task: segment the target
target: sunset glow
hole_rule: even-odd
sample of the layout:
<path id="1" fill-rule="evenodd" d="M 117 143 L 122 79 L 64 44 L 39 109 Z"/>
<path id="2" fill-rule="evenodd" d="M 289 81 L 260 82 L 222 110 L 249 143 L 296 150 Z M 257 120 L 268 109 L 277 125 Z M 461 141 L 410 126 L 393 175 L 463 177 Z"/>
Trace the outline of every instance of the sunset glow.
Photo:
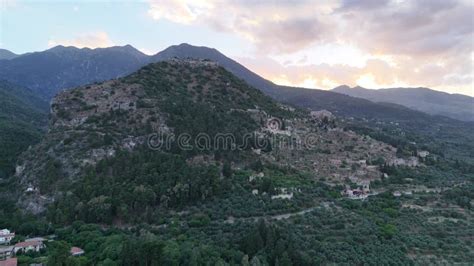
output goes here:
<path id="1" fill-rule="evenodd" d="M 60 44 L 91 48 L 130 44 L 147 53 L 155 53 L 173 44 L 187 43 L 215 48 L 243 64 L 253 71 L 276 83 L 314 88 L 329 89 L 336 85 L 346 84 L 350 86 L 358 85 L 371 88 L 394 87 L 402 84 L 413 87 L 426 87 L 447 92 L 474 95 L 473 72 L 474 56 L 473 49 L 473 3 L 468 0 L 426 1 L 354 1 L 344 0 L 318 1 L 282 1 L 168 0 L 106 2 L 86 1 L 80 3 L 71 1 L 52 1 L 48 4 L 28 1 L 2 0 L 1 14 L 3 23 L 0 46 L 18 53 L 43 50 Z M 20 33 L 33 32 L 30 43 L 20 43 Z M 97 10 L 109 10 L 108 14 L 99 14 Z M 59 15 L 54 17 L 48 16 L 52 12 Z"/>

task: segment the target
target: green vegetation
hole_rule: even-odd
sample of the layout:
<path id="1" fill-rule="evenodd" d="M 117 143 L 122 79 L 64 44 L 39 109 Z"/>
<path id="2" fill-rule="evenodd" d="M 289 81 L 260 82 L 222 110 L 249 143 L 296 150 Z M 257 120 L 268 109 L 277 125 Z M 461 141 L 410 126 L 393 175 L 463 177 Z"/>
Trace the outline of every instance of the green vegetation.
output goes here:
<path id="1" fill-rule="evenodd" d="M 29 146 L 38 142 L 43 134 L 43 130 L 47 123 L 47 104 L 37 97 L 31 92 L 24 88 L 16 86 L 5 81 L 0 81 L 0 174 L 0 180 L 14 174 L 14 169 L 16 157 Z"/>
<path id="2" fill-rule="evenodd" d="M 289 111 L 219 67 L 205 64 L 195 68 L 183 63 L 163 62 L 151 65 L 109 86 L 99 84 L 71 91 L 54 106 L 58 126 L 54 126 L 41 143 L 27 152 L 23 159 L 31 180 L 6 179 L 0 186 L 0 228 L 10 228 L 18 234 L 17 242 L 27 237 L 55 235 L 54 241 L 47 242 L 46 251 L 19 255 L 21 263 L 47 263 L 51 265 L 305 265 L 352 264 L 363 265 L 468 264 L 474 260 L 474 248 L 471 235 L 474 230 L 472 209 L 474 172 L 470 160 L 464 156 L 469 147 L 458 147 L 451 141 L 453 137 L 423 139 L 420 129 L 397 131 L 395 125 L 374 126 L 373 122 L 344 121 L 344 127 L 397 146 L 399 156 L 411 156 L 422 150 L 431 151 L 431 155 L 422 160 L 423 166 L 414 168 L 389 166 L 384 158 L 375 156 L 367 164 L 372 167 L 381 167 L 381 178 L 371 182 L 372 195 L 362 201 L 342 196 L 343 185 L 331 182 L 332 176 L 317 178 L 310 168 L 297 168 L 289 162 L 279 165 L 264 148 L 259 155 L 248 147 L 242 150 L 214 149 L 186 151 L 178 148 L 175 142 L 170 150 L 157 151 L 148 148 L 144 139 L 159 127 L 168 126 L 175 134 L 188 133 L 195 140 L 201 132 L 213 137 L 220 133 L 232 133 L 236 138 L 254 132 L 264 124 L 264 120 L 251 114 L 265 112 L 268 116 L 290 119 L 303 119 L 305 114 L 301 110 Z M 19 210 L 17 204 L 39 197 L 55 199 L 45 212 L 37 216 L 30 215 Z M 37 182 L 40 192 L 22 193 L 19 199 L 11 191 L 20 191 L 25 182 Z M 361 150 L 354 136 L 351 143 L 338 143 L 342 155 Z M 342 158 L 340 167 L 354 172 L 362 169 L 363 162 L 347 161 Z M 72 258 L 68 251 L 72 245 L 84 249 L 86 255 Z M 108 108 L 88 103 L 101 100 Z M 331 150 L 316 150 L 326 156 Z M 358 186 L 347 178 L 344 184 Z M 437 150 L 445 144 L 450 149 Z"/>

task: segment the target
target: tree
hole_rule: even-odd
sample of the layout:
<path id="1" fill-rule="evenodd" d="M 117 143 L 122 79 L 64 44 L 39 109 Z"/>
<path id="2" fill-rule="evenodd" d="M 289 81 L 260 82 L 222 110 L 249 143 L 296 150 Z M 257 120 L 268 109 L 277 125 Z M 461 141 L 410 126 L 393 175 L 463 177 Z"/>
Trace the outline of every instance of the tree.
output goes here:
<path id="1" fill-rule="evenodd" d="M 262 264 L 262 263 L 258 257 L 256 256 L 254 256 L 251 261 L 250 264 L 252 266 L 261 266 Z"/>
<path id="2" fill-rule="evenodd" d="M 291 260 L 287 252 L 285 251 L 281 256 L 280 260 L 279 261 L 279 265 L 284 266 L 291 266 L 292 264 Z"/>
<path id="3" fill-rule="evenodd" d="M 241 266 L 250 266 L 249 260 L 249 256 L 248 255 L 244 255 L 242 258 L 241 262 Z"/>
<path id="4" fill-rule="evenodd" d="M 226 161 L 223 166 L 222 172 L 223 176 L 227 178 L 231 178 L 232 177 L 232 173 L 231 164 L 227 161 Z"/>
<path id="5" fill-rule="evenodd" d="M 391 224 L 385 224 L 380 227 L 380 228 L 382 236 L 388 239 L 390 239 L 396 234 L 397 230 L 396 226 Z"/>
<path id="6" fill-rule="evenodd" d="M 61 266 L 70 265 L 67 263 L 69 256 L 70 258 L 70 247 L 66 242 L 62 241 L 55 241 L 50 243 L 48 249 L 49 249 L 48 264 L 48 265 L 55 266 Z"/>
<path id="7" fill-rule="evenodd" d="M 179 265 L 180 249 L 178 244 L 174 241 L 168 241 L 163 249 L 163 254 L 162 259 L 163 265 Z"/>

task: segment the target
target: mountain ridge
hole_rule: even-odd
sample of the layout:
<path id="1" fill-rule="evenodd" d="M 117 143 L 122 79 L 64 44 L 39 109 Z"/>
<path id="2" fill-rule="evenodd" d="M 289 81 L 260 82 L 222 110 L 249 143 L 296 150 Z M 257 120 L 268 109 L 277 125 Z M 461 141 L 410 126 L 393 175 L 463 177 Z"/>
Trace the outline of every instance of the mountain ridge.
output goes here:
<path id="1" fill-rule="evenodd" d="M 121 77 L 130 73 L 149 63 L 149 57 L 130 46 L 123 46 L 107 48 L 97 48 L 95 49 L 57 46 L 44 51 L 26 54 L 10 60 L 4 60 L 0 61 L 0 79 L 6 79 L 13 83 L 27 87 L 31 89 L 44 99 L 49 100 L 58 92 L 68 88 L 104 80 Z"/>
<path id="2" fill-rule="evenodd" d="M 403 105 L 409 108 L 430 114 L 447 116 L 456 119 L 466 121 L 474 121 L 474 98 L 466 95 L 458 94 L 451 94 L 422 87 L 410 88 L 383 88 L 375 90 L 368 89 L 358 86 L 351 88 L 345 85 L 335 87 L 332 91 L 355 97 L 362 98 L 376 102 L 388 102 Z"/>
<path id="3" fill-rule="evenodd" d="M 256 74 L 234 60 L 225 56 L 216 49 L 203 46 L 194 46 L 187 43 L 183 43 L 178 45 L 173 45 L 153 55 L 146 55 L 131 45 L 115 46 L 104 48 L 79 48 L 72 46 L 65 46 L 59 45 L 43 51 L 30 53 L 22 55 L 14 61 L 20 61 L 21 57 L 33 58 L 45 53 L 65 56 L 70 58 L 75 54 L 81 53 L 80 56 L 85 57 L 89 57 L 93 55 L 99 55 L 103 53 L 119 53 L 120 56 L 128 56 L 136 60 L 139 65 L 143 66 L 149 63 L 170 59 L 174 57 L 181 58 L 191 57 L 204 59 L 205 58 L 218 62 L 230 71 L 247 81 L 251 85 L 260 89 L 266 93 L 278 98 L 278 91 L 274 92 L 276 87 L 286 87 L 275 84 Z M 91 77 L 82 81 L 86 83 L 105 80 L 125 75 L 132 72 L 137 69 L 136 66 L 127 68 L 122 67 L 123 70 L 117 74 L 109 74 L 99 75 L 102 67 L 104 66 L 98 65 L 98 71 L 96 75 L 100 76 L 95 79 Z M 38 87 L 38 83 L 28 86 L 27 81 L 21 80 L 17 83 L 9 74 L 10 68 L 6 66 L 13 64 L 10 62 L 0 63 L 0 70 L 5 69 L 7 72 L 3 74 L 0 78 L 6 79 L 24 86 L 31 87 Z M 52 90 L 56 91 L 61 89 L 65 89 L 64 84 L 54 85 Z M 332 90 L 339 93 L 339 87 L 344 87 L 344 84 Z M 63 75 L 63 73 L 56 71 L 50 74 Z M 42 62 L 29 62 L 32 64 L 39 64 Z M 79 83 L 72 86 L 83 85 Z M 111 63 L 106 65 L 111 68 Z M 121 64 L 118 60 L 115 64 Z M 21 65 L 17 65 L 13 67 L 21 67 Z M 74 64 L 81 64 L 81 62 L 77 62 Z"/>
<path id="4" fill-rule="evenodd" d="M 55 50 L 74 50 L 69 57 L 62 57 L 46 52 L 27 54 L 11 60 L 0 60 L 0 77 L 31 88 L 48 100 L 59 91 L 66 88 L 98 82 L 125 76 L 154 61 L 168 60 L 176 57 L 185 58 L 190 57 L 202 59 L 212 59 L 235 75 L 254 87 L 259 89 L 276 100 L 287 104 L 317 111 L 324 109 L 350 120 L 355 118 L 354 125 L 364 125 L 382 132 L 372 133 L 378 136 L 385 130 L 405 131 L 416 136 L 418 142 L 427 144 L 434 140 L 444 139 L 444 144 L 429 144 L 440 153 L 458 151 L 455 147 L 460 145 L 465 148 L 462 158 L 471 158 L 468 143 L 474 143 L 469 130 L 474 127 L 474 123 L 465 122 L 442 116 L 435 116 L 392 104 L 378 103 L 368 100 L 330 91 L 282 86 L 276 85 L 252 72 L 240 64 L 214 49 L 194 46 L 187 44 L 180 44 L 169 48 L 152 56 L 135 53 L 135 49 L 130 46 L 124 46 L 116 48 L 79 49 L 59 47 Z M 78 51 L 90 56 L 77 56 Z M 447 127 L 448 134 L 438 129 Z M 440 148 L 447 144 L 449 148 Z M 379 125 L 385 125 L 382 130 Z"/>
<path id="5" fill-rule="evenodd" d="M 0 60 L 9 60 L 17 57 L 21 55 L 19 55 L 14 53 L 8 50 L 4 49 L 1 49 L 0 47 Z"/>

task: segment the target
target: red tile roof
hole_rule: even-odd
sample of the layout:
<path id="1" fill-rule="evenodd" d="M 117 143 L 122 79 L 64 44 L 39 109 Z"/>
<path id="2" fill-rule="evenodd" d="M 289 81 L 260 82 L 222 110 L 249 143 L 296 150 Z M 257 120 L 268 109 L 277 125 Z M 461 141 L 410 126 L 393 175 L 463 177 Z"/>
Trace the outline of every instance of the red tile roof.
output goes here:
<path id="1" fill-rule="evenodd" d="M 17 266 L 17 258 L 11 258 L 4 260 L 0 260 L 0 266 Z"/>
<path id="2" fill-rule="evenodd" d="M 22 248 L 30 246 L 41 246 L 42 244 L 42 242 L 40 241 L 28 241 L 24 242 L 20 242 L 16 244 L 15 243 L 15 247 L 19 247 Z"/>
<path id="3" fill-rule="evenodd" d="M 76 247 L 72 247 L 70 251 L 71 254 L 73 255 L 77 254 L 81 254 L 84 253 L 84 250 L 80 249 L 82 248 Z"/>

